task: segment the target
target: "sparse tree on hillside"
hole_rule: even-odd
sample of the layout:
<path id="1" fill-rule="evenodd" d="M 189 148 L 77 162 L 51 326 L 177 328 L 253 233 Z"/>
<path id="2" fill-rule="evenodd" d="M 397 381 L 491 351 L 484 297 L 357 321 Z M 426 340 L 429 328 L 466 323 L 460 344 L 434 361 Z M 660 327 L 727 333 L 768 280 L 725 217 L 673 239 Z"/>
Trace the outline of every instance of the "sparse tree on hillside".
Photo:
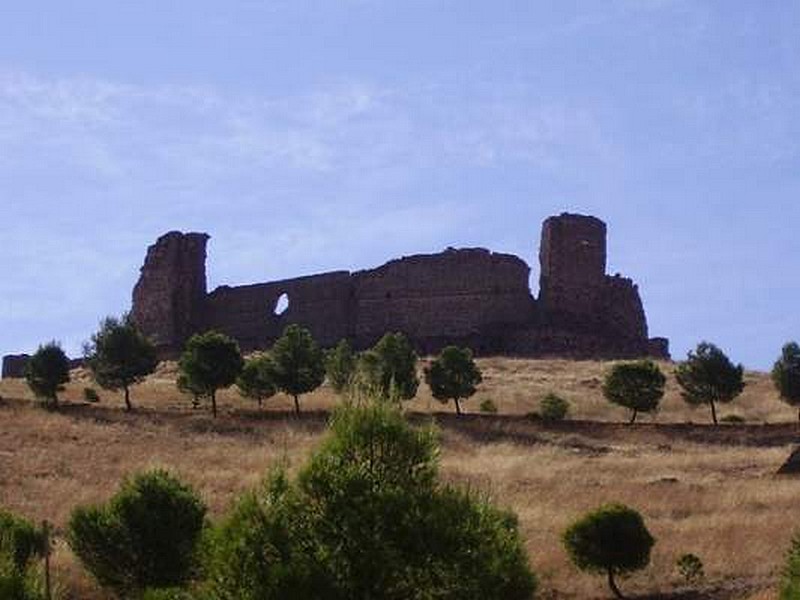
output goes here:
<path id="1" fill-rule="evenodd" d="M 263 401 L 271 397 L 276 393 L 277 389 L 275 382 L 275 367 L 273 362 L 269 355 L 265 354 L 258 354 L 246 360 L 241 373 L 237 379 L 236 384 L 240 392 L 243 396 L 257 401 L 259 408 L 262 408 Z"/>
<path id="2" fill-rule="evenodd" d="M 231 386 L 235 382 L 243 367 L 243 359 L 237 343 L 226 335 L 212 331 L 192 336 L 188 341 L 179 361 L 179 367 L 184 379 L 184 386 L 195 394 L 206 395 L 211 399 L 213 416 L 217 417 L 216 394 L 217 390 Z"/>
<path id="3" fill-rule="evenodd" d="M 582 571 L 606 574 L 609 587 L 617 598 L 624 598 L 616 583 L 615 577 L 643 569 L 649 564 L 651 549 L 655 541 L 647 529 L 641 516 L 637 511 L 620 504 L 604 505 L 582 517 L 571 525 L 563 534 L 562 541 L 573 563 Z"/>
<path id="4" fill-rule="evenodd" d="M 31 357 L 26 368 L 26 379 L 28 385 L 36 396 L 44 399 L 54 406 L 58 405 L 58 392 L 64 390 L 64 384 L 69 382 L 69 360 L 57 341 L 52 341 L 39 347 L 35 354 Z"/>
<path id="5" fill-rule="evenodd" d="M 343 339 L 332 349 L 327 352 L 325 356 L 325 365 L 327 378 L 332 388 L 338 393 L 342 393 L 351 383 L 356 370 L 357 360 L 352 348 L 347 340 Z"/>
<path id="6" fill-rule="evenodd" d="M 620 363 L 613 366 L 606 376 L 603 386 L 603 395 L 611 402 L 630 409 L 632 413 L 630 423 L 634 423 L 639 412 L 653 412 L 657 410 L 660 401 L 664 395 L 666 379 L 657 364 L 650 360 L 643 360 L 634 362 Z"/>
<path id="7" fill-rule="evenodd" d="M 783 401 L 792 406 L 798 407 L 798 418 L 800 421 L 800 347 L 795 341 L 787 344 L 783 347 L 781 356 L 775 363 L 772 370 L 772 379 Z"/>
<path id="8" fill-rule="evenodd" d="M 281 337 L 274 344 L 271 353 L 275 368 L 274 373 L 274 381 L 279 390 L 293 397 L 296 415 L 300 414 L 299 396 L 314 390 L 323 383 L 325 376 L 324 354 L 308 330 L 298 325 L 294 324 L 288 326 Z"/>
<path id="9" fill-rule="evenodd" d="M 701 342 L 694 352 L 689 352 L 686 361 L 678 366 L 676 370 L 676 378 L 682 389 L 682 396 L 686 402 L 693 405 L 706 404 L 710 405 L 713 423 L 718 424 L 715 403 L 726 403 L 730 402 L 740 395 L 744 388 L 743 374 L 744 370 L 742 364 L 734 365 L 721 349 L 707 342 Z"/>
<path id="10" fill-rule="evenodd" d="M 100 328 L 92 337 L 91 341 L 84 349 L 87 364 L 92 371 L 94 378 L 101 387 L 114 391 L 123 390 L 126 410 L 132 410 L 130 398 L 130 386 L 140 382 L 155 370 L 158 363 L 155 347 L 149 339 L 141 333 L 129 317 L 125 315 L 121 320 L 109 316 L 101 323 Z"/>
<path id="11" fill-rule="evenodd" d="M 424 371 L 425 379 L 431 390 L 433 397 L 443 403 L 447 403 L 451 398 L 454 402 L 457 414 L 461 414 L 460 400 L 471 397 L 476 392 L 476 386 L 482 382 L 482 375 L 474 360 L 470 349 L 453 346 L 447 346 L 441 352 Z"/>
<path id="12" fill-rule="evenodd" d="M 395 394 L 401 399 L 412 399 L 416 394 L 419 383 L 416 367 L 417 363 L 417 356 L 407 338 L 401 333 L 386 333 L 377 343 L 374 347 L 361 355 L 359 362 L 359 372 L 369 386 L 386 398 Z"/>

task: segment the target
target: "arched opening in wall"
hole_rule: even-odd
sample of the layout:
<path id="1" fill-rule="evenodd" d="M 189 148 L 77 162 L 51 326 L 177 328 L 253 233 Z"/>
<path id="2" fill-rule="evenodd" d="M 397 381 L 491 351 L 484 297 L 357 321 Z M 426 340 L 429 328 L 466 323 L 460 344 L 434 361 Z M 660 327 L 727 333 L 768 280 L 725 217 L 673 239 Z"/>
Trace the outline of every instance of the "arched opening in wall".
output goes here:
<path id="1" fill-rule="evenodd" d="M 273 314 L 276 316 L 281 316 L 288 310 L 289 306 L 289 298 L 288 294 L 284 292 L 278 298 L 273 309 Z"/>

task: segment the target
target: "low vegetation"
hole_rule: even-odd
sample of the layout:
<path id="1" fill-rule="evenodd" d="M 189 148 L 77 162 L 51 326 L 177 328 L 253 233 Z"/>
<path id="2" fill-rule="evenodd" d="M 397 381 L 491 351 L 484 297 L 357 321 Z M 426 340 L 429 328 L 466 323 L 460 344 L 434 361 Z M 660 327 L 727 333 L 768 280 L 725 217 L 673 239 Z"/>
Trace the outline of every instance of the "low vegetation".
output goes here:
<path id="1" fill-rule="evenodd" d="M 666 378 L 657 411 L 640 411 L 647 422 L 631 427 L 609 423 L 618 419 L 607 407 L 609 364 L 587 362 L 481 359 L 473 362 L 483 381 L 473 386 L 482 405 L 490 399 L 499 416 L 475 420 L 437 412 L 443 394 L 435 395 L 429 374 L 420 389 L 416 358 L 401 336 L 390 336 L 381 352 L 351 353 L 353 372 L 339 389 L 324 384 L 304 393 L 305 419 L 284 419 L 288 408 L 300 409 L 295 395 L 275 384 L 274 351 L 249 358 L 268 357 L 272 366 L 246 383 L 242 363 L 235 368 L 240 395 L 227 385 L 212 388 L 187 377 L 188 369 L 165 363 L 137 386 L 137 414 L 126 415 L 111 403 L 83 404 L 83 394 L 93 372 L 73 371 L 73 382 L 61 386 L 61 411 L 37 411 L 21 381 L 0 382 L 4 428 L 0 436 L 0 454 L 11 476 L 0 479 L 3 504 L 17 513 L 54 521 L 75 547 L 56 542 L 53 570 L 66 598 L 103 598 L 78 565 L 79 558 L 93 572 L 72 536 L 70 511 L 77 505 L 94 507 L 96 519 L 114 503 L 111 483 L 151 473 L 153 466 L 168 468 L 181 486 L 198 490 L 218 533 L 248 497 L 264 512 L 274 499 L 277 512 L 258 513 L 269 523 L 284 510 L 303 517 L 283 542 L 301 535 L 303 551 L 314 545 L 305 537 L 318 515 L 301 511 L 298 504 L 323 507 L 329 496 L 314 499 L 306 486 L 316 460 L 331 467 L 333 458 L 317 440 L 324 421 L 354 380 L 373 384 L 381 397 L 398 398 L 404 377 L 415 391 L 415 400 L 402 405 L 406 413 L 434 413 L 442 428 L 439 490 L 472 490 L 464 496 L 454 493 L 451 513 L 464 506 L 459 498 L 476 502 L 481 514 L 507 515 L 495 523 L 509 525 L 508 509 L 518 515 L 516 530 L 547 597 L 597 595 L 592 579 L 574 577 L 564 555 L 552 551 L 578 515 L 592 515 L 597 504 L 634 506 L 660 541 L 642 564 L 650 566 L 623 585 L 637 595 L 687 586 L 701 588 L 712 598 L 726 598 L 727 581 L 753 593 L 771 589 L 783 568 L 782 598 L 792 598 L 794 549 L 784 566 L 774 547 L 791 547 L 786 517 L 798 508 L 793 480 L 771 478 L 794 439 L 792 404 L 780 402 L 777 379 L 744 371 L 728 361 L 714 359 L 731 378 L 709 378 L 714 385 L 736 391 L 736 412 L 721 416 L 732 424 L 720 428 L 692 425 L 694 404 L 714 406 L 726 395 L 710 391 L 703 402 L 681 402 L 691 390 L 697 399 L 714 387 L 697 383 L 715 369 L 694 365 L 691 379 L 685 365 L 654 364 Z M 123 591 L 106 582 L 123 595 L 186 600 L 207 592 L 211 580 L 200 572 L 227 561 L 204 544 L 198 554 L 195 537 L 184 575 L 174 580 L 140 580 Z M 0 578 L 28 595 L 19 598 L 40 598 L 42 576 L 37 556 L 20 569 L 6 551 L 0 553 Z M 199 403 L 219 396 L 225 418 L 215 421 L 192 409 L 176 388 L 176 383 Z M 350 486 L 349 498 L 360 485 L 342 464 L 316 473 Z M 633 561 L 610 567 L 607 560 L 602 566 L 611 586 L 619 591 L 618 576 L 632 572 Z M 273 392 L 267 411 L 255 411 L 247 387 Z M 303 343 L 316 366 L 311 381 L 331 363 L 318 349 Z M 136 537 L 105 532 L 94 537 L 107 543 Z M 354 592 L 328 579 L 331 591 L 350 598 Z M 474 581 L 461 595 L 491 593 Z M 539 421 L 563 418 L 569 409 L 573 420 L 554 426 Z M 539 420 L 516 419 L 538 407 Z M 715 354 L 714 349 L 698 347 L 695 357 Z M 465 517 L 472 530 L 492 531 Z M 264 485 L 257 481 L 267 469 L 274 473 Z M 437 512 L 436 523 L 449 523 L 445 512 Z M 577 547 L 565 546 L 578 565 Z M 367 499 L 351 515 L 363 516 Z M 545 404 L 537 399 L 557 391 Z M 359 454 L 349 445 L 349 459 Z M 684 553 L 688 547 L 704 558 Z M 325 572 L 325 561 L 313 563 Z M 241 588 L 229 597 L 243 597 Z M 413 372 L 406 368 L 413 355 Z"/>

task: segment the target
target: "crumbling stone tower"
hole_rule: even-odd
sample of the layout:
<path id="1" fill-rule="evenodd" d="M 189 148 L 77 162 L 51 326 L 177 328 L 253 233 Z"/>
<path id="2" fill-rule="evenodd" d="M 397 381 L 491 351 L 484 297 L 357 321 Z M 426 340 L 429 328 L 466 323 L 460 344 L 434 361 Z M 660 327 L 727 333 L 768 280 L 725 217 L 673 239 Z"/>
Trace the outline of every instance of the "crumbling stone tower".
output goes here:
<path id="1" fill-rule="evenodd" d="M 554 320 L 571 322 L 596 312 L 598 297 L 602 292 L 606 276 L 606 226 L 604 222 L 594 217 L 564 213 L 544 220 L 540 249 L 540 301 L 543 309 Z"/>
<path id="2" fill-rule="evenodd" d="M 131 316 L 143 332 L 152 339 L 159 348 L 175 351 L 180 350 L 186 339 L 196 332 L 202 329 L 204 308 L 207 291 L 205 264 L 208 235 L 204 233 L 183 233 L 174 231 L 161 236 L 148 250 L 139 280 L 133 291 L 133 306 Z"/>

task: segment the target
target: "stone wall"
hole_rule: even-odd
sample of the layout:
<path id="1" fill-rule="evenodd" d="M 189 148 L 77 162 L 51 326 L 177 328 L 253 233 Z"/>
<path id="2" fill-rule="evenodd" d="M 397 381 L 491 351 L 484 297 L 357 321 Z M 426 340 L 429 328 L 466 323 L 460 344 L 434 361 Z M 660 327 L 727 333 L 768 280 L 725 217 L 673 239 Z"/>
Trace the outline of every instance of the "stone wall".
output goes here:
<path id="1" fill-rule="evenodd" d="M 358 348 L 367 348 L 387 332 L 401 332 L 407 335 L 421 353 L 435 352 L 448 343 L 468 344 L 477 354 L 501 354 L 608 358 L 650 355 L 668 358 L 668 342 L 662 338 L 649 340 L 645 315 L 637 287 L 630 279 L 606 275 L 606 225 L 596 217 L 564 214 L 546 220 L 542 229 L 540 295 L 537 301 L 530 292 L 528 265 L 519 257 L 479 249 L 449 249 L 437 254 L 417 255 L 393 260 L 377 268 L 353 273 L 343 271 L 236 287 L 222 286 L 207 295 L 205 272 L 207 234 L 170 232 L 150 247 L 133 294 L 133 318 L 166 355 L 178 351 L 188 335 L 213 328 L 236 338 L 245 350 L 269 347 L 290 322 L 307 326 L 324 347 L 346 337 Z M 275 310 L 279 297 L 288 296 L 288 309 L 279 315 Z"/>
<path id="2" fill-rule="evenodd" d="M 2 366 L 2 378 L 21 378 L 25 377 L 25 371 L 30 358 L 29 354 L 11 354 L 3 357 Z"/>
<path id="3" fill-rule="evenodd" d="M 529 289 L 529 266 L 513 255 L 492 253 L 484 249 L 449 249 L 439 254 L 414 256 L 392 261 L 376 269 L 355 273 L 355 338 L 357 347 L 369 347 L 389 330 L 402 332 L 415 341 L 418 348 L 424 352 L 436 351 L 448 340 L 453 342 L 477 338 L 499 325 L 520 324 L 530 321 L 534 313 L 534 302 Z"/>
<path id="4" fill-rule="evenodd" d="M 140 328 L 162 349 L 179 350 L 187 338 L 203 327 L 206 290 L 206 246 L 209 236 L 204 233 L 183 233 L 174 231 L 161 236 L 148 250 L 139 279 L 133 291 L 133 304 L 131 316 Z"/>
<path id="5" fill-rule="evenodd" d="M 275 282 L 234 287 L 222 286 L 210 293 L 206 299 L 204 327 L 221 331 L 237 339 L 242 347 L 247 350 L 267 347 L 282 334 L 283 329 L 289 324 L 296 323 L 307 327 L 318 341 L 325 346 L 335 345 L 340 339 L 353 337 L 353 288 L 350 273 L 342 271 Z M 284 293 L 288 299 L 288 306 L 282 314 L 276 314 L 276 304 Z"/>

